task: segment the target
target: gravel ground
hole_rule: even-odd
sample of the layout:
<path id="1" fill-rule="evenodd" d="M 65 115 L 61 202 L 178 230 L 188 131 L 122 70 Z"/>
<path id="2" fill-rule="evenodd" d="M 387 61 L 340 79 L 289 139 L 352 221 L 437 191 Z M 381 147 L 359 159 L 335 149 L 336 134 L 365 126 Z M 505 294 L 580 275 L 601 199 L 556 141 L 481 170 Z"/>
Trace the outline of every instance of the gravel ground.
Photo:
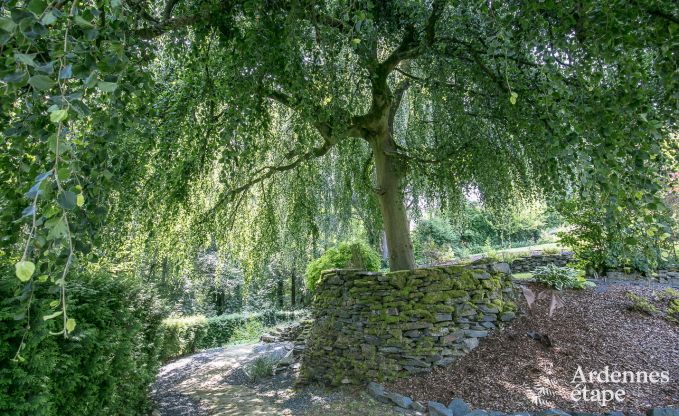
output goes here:
<path id="1" fill-rule="evenodd" d="M 507 327 L 482 340 L 479 347 L 452 365 L 427 374 L 401 380 L 386 386 L 387 390 L 402 393 L 420 401 L 432 400 L 447 404 L 454 397 L 462 398 L 476 408 L 506 411 L 531 411 L 553 408 L 576 411 L 604 413 L 614 409 L 632 412 L 642 412 L 649 408 L 679 404 L 679 325 L 669 323 L 661 318 L 648 316 L 627 309 L 631 303 L 625 296 L 625 290 L 648 296 L 664 287 L 601 283 L 597 288 L 581 291 L 563 291 L 564 306 L 550 318 L 548 314 L 549 300 L 538 301 L 530 312 L 524 301 L 521 307 L 526 313 Z M 589 389 L 624 389 L 626 396 L 621 404 L 608 404 L 605 408 L 594 402 L 575 401 L 570 397 L 574 386 L 571 382 L 579 365 L 586 374 L 591 371 L 604 371 L 607 365 L 610 371 L 668 371 L 670 380 L 659 384 L 588 383 Z M 548 335 L 552 345 L 548 347 L 526 335 L 532 331 Z M 529 285 L 536 294 L 544 289 L 539 286 Z"/>
<path id="2" fill-rule="evenodd" d="M 225 348 L 212 349 L 169 363 L 161 369 L 152 390 L 152 397 L 155 403 L 154 416 L 214 416 L 218 415 L 239 416 L 276 415 L 285 416 L 297 415 L 302 416 L 381 416 L 398 414 L 391 407 L 376 402 L 366 394 L 363 387 L 353 387 L 338 389 L 326 389 L 317 385 L 294 388 L 295 371 L 288 370 L 257 383 L 250 382 L 242 367 L 258 355 L 254 350 L 262 344 L 249 344 Z M 291 343 L 277 343 L 268 345 L 285 345 L 291 348 Z"/>

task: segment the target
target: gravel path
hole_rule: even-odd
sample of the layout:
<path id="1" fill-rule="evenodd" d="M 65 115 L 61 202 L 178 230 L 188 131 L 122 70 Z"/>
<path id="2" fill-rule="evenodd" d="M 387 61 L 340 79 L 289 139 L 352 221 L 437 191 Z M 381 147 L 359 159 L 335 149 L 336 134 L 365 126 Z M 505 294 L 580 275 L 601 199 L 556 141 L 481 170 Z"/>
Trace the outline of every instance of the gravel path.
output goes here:
<path id="1" fill-rule="evenodd" d="M 256 384 L 251 382 L 243 371 L 243 366 L 259 355 L 256 350 L 262 348 L 262 344 L 249 344 L 223 348 L 212 349 L 174 361 L 161 368 L 152 390 L 152 397 L 155 403 L 154 416 L 257 416 L 262 415 L 291 416 L 295 415 L 306 416 L 349 416 L 386 416 L 396 414 L 391 407 L 378 403 L 368 396 L 362 387 L 355 387 L 327 390 L 317 385 L 295 388 L 293 370 L 285 371 Z M 266 343 L 267 348 L 283 347 L 292 348 L 292 343 Z"/>

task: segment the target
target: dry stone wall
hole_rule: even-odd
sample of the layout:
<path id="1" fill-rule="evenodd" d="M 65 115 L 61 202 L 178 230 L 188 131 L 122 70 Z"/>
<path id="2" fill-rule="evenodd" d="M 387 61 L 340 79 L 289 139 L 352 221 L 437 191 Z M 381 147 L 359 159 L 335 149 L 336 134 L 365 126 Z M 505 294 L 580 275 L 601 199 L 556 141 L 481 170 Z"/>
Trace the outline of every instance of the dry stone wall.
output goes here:
<path id="1" fill-rule="evenodd" d="M 449 364 L 476 347 L 481 339 L 498 325 L 514 318 L 516 309 L 515 300 L 516 292 L 511 281 L 509 266 L 505 263 L 426 268 L 382 274 L 355 270 L 335 270 L 324 272 L 318 284 L 312 307 L 314 322 L 309 334 L 302 362 L 301 375 L 303 381 L 320 381 L 331 385 L 390 380 Z"/>
<path id="2" fill-rule="evenodd" d="M 552 264 L 558 266 L 566 266 L 572 259 L 572 254 L 540 254 L 514 259 L 511 263 L 511 269 L 513 273 L 522 273 L 534 271 L 536 268 Z"/>

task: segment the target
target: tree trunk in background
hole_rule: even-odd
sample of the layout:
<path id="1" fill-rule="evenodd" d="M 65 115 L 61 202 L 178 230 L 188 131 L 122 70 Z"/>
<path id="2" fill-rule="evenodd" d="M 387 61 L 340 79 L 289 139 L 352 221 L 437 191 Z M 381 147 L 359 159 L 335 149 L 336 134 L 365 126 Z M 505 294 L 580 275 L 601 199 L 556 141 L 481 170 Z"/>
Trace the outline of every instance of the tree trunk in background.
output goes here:
<path id="1" fill-rule="evenodd" d="M 291 305 L 292 309 L 294 309 L 296 305 L 296 271 L 293 267 L 293 269 L 291 272 L 290 282 L 290 286 L 291 290 L 290 291 Z"/>
<path id="2" fill-rule="evenodd" d="M 414 269 L 415 265 L 413 249 L 402 188 L 402 180 L 404 175 L 403 167 L 395 155 L 396 151 L 395 143 L 387 130 L 382 137 L 376 137 L 373 143 L 373 154 L 375 159 L 377 194 L 382 215 L 388 250 L 389 266 L 391 271 Z"/>
<path id="3" fill-rule="evenodd" d="M 277 286 L 276 293 L 277 303 L 279 308 L 283 308 L 284 302 L 284 282 L 282 277 L 280 277 L 277 281 Z"/>

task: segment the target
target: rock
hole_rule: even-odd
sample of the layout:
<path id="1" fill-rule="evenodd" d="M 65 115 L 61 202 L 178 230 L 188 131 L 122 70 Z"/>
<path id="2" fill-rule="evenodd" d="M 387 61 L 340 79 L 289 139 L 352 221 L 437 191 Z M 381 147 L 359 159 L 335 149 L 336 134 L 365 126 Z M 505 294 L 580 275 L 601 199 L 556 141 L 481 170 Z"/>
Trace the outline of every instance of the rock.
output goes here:
<path id="1" fill-rule="evenodd" d="M 389 400 L 397 406 L 406 409 L 410 408 L 413 401 L 410 397 L 404 396 L 397 393 L 389 392 L 384 394 Z"/>
<path id="2" fill-rule="evenodd" d="M 466 348 L 471 351 L 472 350 L 476 348 L 479 344 L 479 339 L 477 338 L 467 338 L 463 340 L 463 342 Z"/>
<path id="3" fill-rule="evenodd" d="M 253 352 L 261 356 L 265 356 L 270 358 L 275 361 L 279 361 L 288 354 L 288 352 L 292 350 L 292 343 L 271 343 L 269 344 L 264 344 L 258 345 L 253 348 Z"/>
<path id="4" fill-rule="evenodd" d="M 502 263 L 495 263 L 490 265 L 491 271 L 494 273 L 502 273 L 507 275 L 511 274 L 511 269 L 508 263 L 500 262 Z"/>
<path id="5" fill-rule="evenodd" d="M 484 330 L 465 330 L 464 332 L 466 337 L 472 337 L 477 338 L 484 337 L 488 335 L 488 331 Z"/>
<path id="6" fill-rule="evenodd" d="M 280 366 L 284 366 L 291 365 L 294 361 L 294 351 L 290 350 L 286 355 L 279 360 L 277 364 Z"/>
<path id="7" fill-rule="evenodd" d="M 500 320 L 504 322 L 507 322 L 513 320 L 515 317 L 515 313 L 510 311 L 506 312 L 505 312 L 500 316 Z"/>
<path id="8" fill-rule="evenodd" d="M 537 416 L 571 416 L 570 414 L 558 409 L 546 409 L 548 410 L 544 410 L 537 413 Z"/>
<path id="9" fill-rule="evenodd" d="M 505 416 L 506 414 L 506 413 L 499 411 L 488 411 L 488 415 L 491 416 Z"/>
<path id="10" fill-rule="evenodd" d="M 611 411 L 604 414 L 607 416 L 625 416 L 625 414 L 621 411 Z"/>
<path id="11" fill-rule="evenodd" d="M 424 412 L 426 411 L 426 407 L 421 403 L 417 401 L 413 401 L 410 406 L 411 409 L 417 412 Z"/>
<path id="12" fill-rule="evenodd" d="M 276 342 L 278 339 L 274 336 L 269 334 L 265 334 L 261 336 L 260 340 L 261 342 L 270 343 Z"/>
<path id="13" fill-rule="evenodd" d="M 437 402 L 431 401 L 428 402 L 428 406 L 429 414 L 432 416 L 455 416 L 451 410 L 447 408 L 442 404 Z"/>
<path id="14" fill-rule="evenodd" d="M 466 404 L 463 400 L 459 398 L 455 398 L 449 403 L 447 408 L 452 411 L 453 416 L 464 416 L 469 413 L 471 409 L 468 404 Z"/>
<path id="15" fill-rule="evenodd" d="M 647 415 L 650 416 L 679 416 L 679 408 L 672 408 L 666 407 L 668 408 L 656 408 L 650 409 L 647 411 Z"/>
<path id="16" fill-rule="evenodd" d="M 376 400 L 382 403 L 388 404 L 392 401 L 385 395 L 384 387 L 380 384 L 374 382 L 370 382 L 367 386 L 367 390 L 369 395 L 373 397 Z"/>
<path id="17" fill-rule="evenodd" d="M 452 314 L 448 313 L 437 313 L 435 316 L 436 321 L 438 322 L 447 321 L 451 321 L 452 319 Z"/>
<path id="18" fill-rule="evenodd" d="M 485 410 L 476 409 L 466 414 L 466 416 L 488 416 L 488 412 L 484 411 Z"/>

